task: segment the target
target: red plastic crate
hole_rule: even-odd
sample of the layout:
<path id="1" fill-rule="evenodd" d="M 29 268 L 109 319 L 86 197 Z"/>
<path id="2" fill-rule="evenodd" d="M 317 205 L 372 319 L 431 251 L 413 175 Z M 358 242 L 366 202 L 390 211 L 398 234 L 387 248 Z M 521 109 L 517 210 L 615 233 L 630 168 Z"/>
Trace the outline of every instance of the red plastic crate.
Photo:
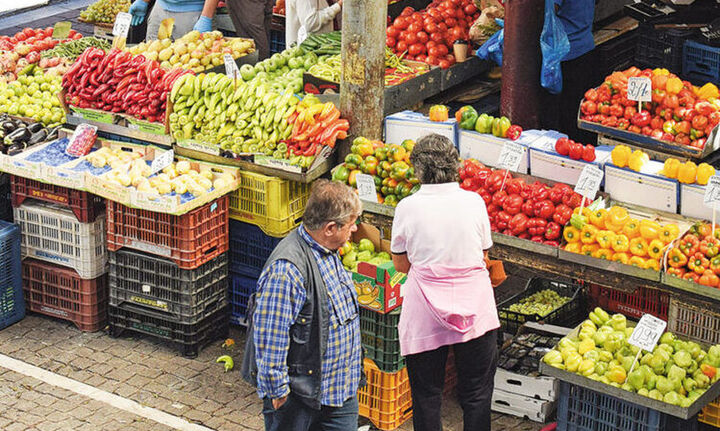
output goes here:
<path id="1" fill-rule="evenodd" d="M 95 221 L 96 217 L 104 213 L 105 209 L 105 199 L 87 192 L 45 183 L 13 175 L 11 178 L 11 202 L 13 207 L 19 207 L 26 199 L 30 198 L 57 204 L 70 208 L 80 222 L 86 223 Z"/>
<path id="2" fill-rule="evenodd" d="M 593 284 L 588 284 L 588 294 L 594 304 L 610 312 L 620 313 L 630 317 L 639 318 L 644 314 L 651 314 L 663 320 L 667 320 L 670 300 L 669 294 L 658 290 L 639 287 L 634 293 L 629 293 Z"/>
<path id="3" fill-rule="evenodd" d="M 143 251 L 170 259 L 183 269 L 194 269 L 220 255 L 228 250 L 229 236 L 228 197 L 224 196 L 216 200 L 182 215 L 173 215 L 132 208 L 112 201 L 107 201 L 107 245 L 109 250 L 114 251 L 126 247 Z"/>
<path id="4" fill-rule="evenodd" d="M 94 332 L 103 328 L 107 320 L 108 292 L 107 273 L 95 279 L 83 279 L 72 269 L 30 258 L 26 258 L 22 263 L 22 281 L 26 305 L 28 310 L 70 321 L 74 323 L 81 331 Z"/>

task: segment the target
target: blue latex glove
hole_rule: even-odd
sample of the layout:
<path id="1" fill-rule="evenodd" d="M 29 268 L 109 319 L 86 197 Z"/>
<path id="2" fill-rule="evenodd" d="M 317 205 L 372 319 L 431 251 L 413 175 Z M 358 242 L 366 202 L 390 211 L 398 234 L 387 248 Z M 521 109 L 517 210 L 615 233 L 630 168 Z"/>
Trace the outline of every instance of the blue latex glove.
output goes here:
<path id="1" fill-rule="evenodd" d="M 148 7 L 148 3 L 144 0 L 135 0 L 129 8 L 129 12 L 132 16 L 131 26 L 136 26 L 142 23 L 147 13 Z"/>
<path id="2" fill-rule="evenodd" d="M 207 17 L 203 15 L 202 14 L 193 28 L 193 30 L 203 33 L 212 31 L 212 18 Z"/>

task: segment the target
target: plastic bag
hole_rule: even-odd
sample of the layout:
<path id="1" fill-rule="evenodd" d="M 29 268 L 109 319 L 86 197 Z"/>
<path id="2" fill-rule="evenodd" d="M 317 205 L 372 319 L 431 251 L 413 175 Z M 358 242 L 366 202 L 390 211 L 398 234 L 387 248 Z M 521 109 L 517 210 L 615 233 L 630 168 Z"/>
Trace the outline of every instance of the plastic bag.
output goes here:
<path id="1" fill-rule="evenodd" d="M 559 94 L 562 90 L 562 77 L 561 62 L 570 50 L 570 46 L 568 38 L 563 25 L 555 13 L 555 0 L 546 0 L 545 11 L 544 24 L 540 39 L 540 43 L 542 55 L 541 84 L 546 89 L 552 94 Z"/>
<path id="2" fill-rule="evenodd" d="M 491 60 L 500 66 L 502 66 L 503 43 L 504 35 L 504 29 L 501 29 L 493 35 L 477 50 L 476 55 L 483 60 Z M 496 23 L 502 27 L 504 26 L 504 21 L 500 19 L 495 19 Z"/>

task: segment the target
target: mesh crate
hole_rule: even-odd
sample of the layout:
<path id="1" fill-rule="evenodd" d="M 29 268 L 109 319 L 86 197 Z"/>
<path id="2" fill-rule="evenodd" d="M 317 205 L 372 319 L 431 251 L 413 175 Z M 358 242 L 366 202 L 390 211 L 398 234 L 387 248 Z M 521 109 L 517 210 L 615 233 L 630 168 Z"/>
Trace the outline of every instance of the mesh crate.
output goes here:
<path id="1" fill-rule="evenodd" d="M 683 61 L 683 47 L 685 40 L 694 34 L 693 30 L 674 29 L 662 30 L 657 30 L 652 26 L 641 26 L 638 31 L 638 36 L 636 54 L 636 60 L 638 67 L 644 68 L 646 67 L 651 68 L 662 67 L 666 68 L 672 72 L 678 74 L 682 73 Z"/>
<path id="2" fill-rule="evenodd" d="M 174 262 L 133 250 L 122 249 L 116 252 L 109 252 L 109 264 L 110 306 L 121 306 L 128 302 L 164 313 L 168 317 L 184 323 L 195 323 L 221 307 L 227 305 L 227 252 L 193 270 L 180 269 Z"/>
<path id="3" fill-rule="evenodd" d="M 94 332 L 103 328 L 107 319 L 107 304 L 108 294 L 107 275 L 102 275 L 94 279 L 87 279 L 80 277 L 76 271 L 57 265 L 30 258 L 25 258 L 22 263 L 22 283 L 28 310 L 73 322 L 82 331 Z"/>
<path id="4" fill-rule="evenodd" d="M 649 408 L 566 382 L 560 380 L 560 388 L 557 406 L 557 429 L 561 431 L 672 431 L 680 430 L 689 431 L 698 431 L 697 418 L 682 420 Z"/>
<path id="5" fill-rule="evenodd" d="M 384 372 L 396 372 L 405 366 L 405 361 L 400 352 L 400 346 L 398 330 L 397 328 L 400 315 L 400 308 L 385 314 L 378 313 L 372 310 L 366 309 L 361 307 L 359 311 L 360 317 L 361 338 L 366 357 L 372 359 L 380 370 Z"/>
<path id="6" fill-rule="evenodd" d="M 373 361 L 367 358 L 363 362 L 368 385 L 358 390 L 359 415 L 368 418 L 379 430 L 393 430 L 412 417 L 412 403 L 409 380 L 406 367 L 394 373 L 388 373 L 380 371 Z"/>
<path id="7" fill-rule="evenodd" d="M 231 218 L 258 226 L 268 235 L 276 237 L 281 237 L 286 235 L 300 223 L 310 191 L 310 184 L 301 183 L 251 172 L 240 171 L 240 188 L 236 191 L 229 194 L 230 200 L 229 205 Z"/>
<path id="8" fill-rule="evenodd" d="M 531 278 L 523 291 L 516 295 L 504 301 L 498 305 L 498 314 L 504 332 L 515 334 L 519 328 L 526 322 L 542 322 L 562 326 L 572 327 L 586 317 L 584 296 L 580 285 L 541 278 Z M 545 316 L 541 316 L 537 314 L 525 314 L 508 310 L 509 306 L 535 293 L 547 289 L 555 290 L 560 296 L 571 297 L 570 301 L 555 309 Z"/>
<path id="9" fill-rule="evenodd" d="M 192 324 L 183 324 L 166 318 L 163 314 L 141 308 L 131 304 L 127 304 L 121 307 L 108 306 L 110 333 L 112 337 L 118 337 L 127 332 L 144 334 L 167 342 L 178 348 L 183 355 L 190 358 L 197 357 L 200 349 L 215 340 L 227 338 L 229 326 L 228 319 L 228 307 L 223 307 L 199 322 Z"/>
<path id="10" fill-rule="evenodd" d="M 23 296 L 21 269 L 21 244 L 19 226 L 0 220 L 0 330 L 22 319 L 25 315 L 25 304 Z"/>
<path id="11" fill-rule="evenodd" d="M 104 214 L 105 206 L 105 202 L 103 198 L 91 194 L 87 192 L 45 183 L 13 175 L 11 179 L 11 186 L 12 192 L 11 197 L 12 207 L 20 207 L 26 199 L 31 198 L 56 204 L 70 208 L 80 222 L 86 223 L 94 221 L 98 215 Z"/>
<path id="12" fill-rule="evenodd" d="M 251 295 L 257 291 L 257 278 L 248 277 L 244 275 L 236 273 L 231 270 L 229 277 L 229 285 L 230 295 L 231 313 L 230 320 L 233 324 L 247 326 L 247 312 L 248 302 Z"/>
<path id="13" fill-rule="evenodd" d="M 270 255 L 281 239 L 266 235 L 260 228 L 254 225 L 233 220 L 230 220 L 230 240 L 229 251 L 230 257 L 229 261 L 230 271 L 253 278 L 258 278 L 267 259 Z"/>
<path id="14" fill-rule="evenodd" d="M 589 284 L 587 291 L 595 306 L 599 306 L 607 311 L 619 313 L 636 318 L 641 318 L 643 314 L 651 314 L 663 320 L 667 320 L 670 297 L 668 293 L 657 290 L 640 287 L 633 293 L 629 293 L 593 284 Z"/>
<path id="15" fill-rule="evenodd" d="M 720 47 L 712 47 L 688 39 L 684 44 L 682 65 L 683 69 L 683 75 L 689 80 L 699 85 L 703 85 L 707 82 L 711 82 L 716 84 L 720 84 Z"/>
<path id="16" fill-rule="evenodd" d="M 81 223 L 69 209 L 60 207 L 56 205 L 31 200 L 14 209 L 14 217 L 22 232 L 22 255 L 73 268 L 83 279 L 95 279 L 106 272 L 107 252 L 105 241 L 106 217 L 100 214 L 92 223 Z"/>
<path id="17" fill-rule="evenodd" d="M 131 208 L 116 202 L 107 201 L 107 247 L 113 252 L 125 247 L 140 250 L 172 260 L 182 269 L 194 269 L 228 251 L 228 197 L 224 196 L 216 200 L 182 215 L 174 215 Z"/>
<path id="18" fill-rule="evenodd" d="M 286 46 L 285 41 L 285 36 L 284 31 L 279 31 L 271 28 L 270 35 L 270 50 L 271 54 L 278 53 L 284 51 Z"/>
<path id="19" fill-rule="evenodd" d="M 691 303 L 684 299 L 671 298 L 669 306 L 668 321 L 667 330 L 683 337 L 702 343 L 712 345 L 720 343 L 720 313 L 713 311 L 713 306 L 709 304 L 695 303 Z"/>
<path id="20" fill-rule="evenodd" d="M 13 222 L 13 214 L 11 200 L 11 194 L 10 175 L 6 173 L 0 173 L 0 220 L 9 222 Z"/>
<path id="21" fill-rule="evenodd" d="M 597 62 L 598 68 L 596 73 L 599 79 L 608 75 L 615 71 L 625 70 L 634 64 L 638 40 L 638 31 L 631 31 L 596 46 Z"/>
<path id="22" fill-rule="evenodd" d="M 719 398 L 709 403 L 706 407 L 704 407 L 701 411 L 698 416 L 698 420 L 703 423 L 711 425 L 716 428 L 720 428 L 720 398 Z"/>

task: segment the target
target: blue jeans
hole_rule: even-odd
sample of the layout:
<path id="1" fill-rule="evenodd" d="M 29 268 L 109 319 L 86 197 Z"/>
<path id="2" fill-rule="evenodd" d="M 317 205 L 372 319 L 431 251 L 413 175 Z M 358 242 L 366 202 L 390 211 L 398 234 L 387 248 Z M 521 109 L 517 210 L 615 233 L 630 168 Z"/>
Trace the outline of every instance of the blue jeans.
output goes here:
<path id="1" fill-rule="evenodd" d="M 271 400 L 266 397 L 263 401 L 263 412 L 265 424 L 265 431 L 353 431 L 358 429 L 358 401 L 356 395 L 344 402 L 343 406 L 337 407 L 322 406 L 320 410 L 315 410 L 307 406 L 290 393 L 284 404 L 277 411 L 273 408 Z"/>

